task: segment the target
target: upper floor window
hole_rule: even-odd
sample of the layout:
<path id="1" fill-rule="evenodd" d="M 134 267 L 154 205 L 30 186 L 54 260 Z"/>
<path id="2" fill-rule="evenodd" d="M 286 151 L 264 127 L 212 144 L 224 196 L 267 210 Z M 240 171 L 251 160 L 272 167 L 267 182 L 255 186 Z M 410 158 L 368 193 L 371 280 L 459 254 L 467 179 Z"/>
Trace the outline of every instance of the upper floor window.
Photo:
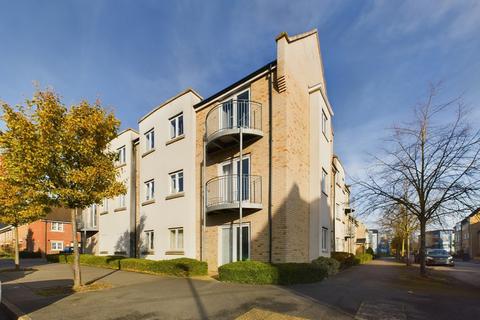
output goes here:
<path id="1" fill-rule="evenodd" d="M 103 212 L 107 212 L 108 210 L 108 199 L 106 198 L 104 198 L 102 203 L 103 211 Z"/>
<path id="2" fill-rule="evenodd" d="M 184 191 L 184 183 L 183 170 L 181 170 L 170 174 L 170 193 L 172 194 L 179 193 Z"/>
<path id="3" fill-rule="evenodd" d="M 337 219 L 341 219 L 340 205 L 337 202 L 336 204 L 335 215 Z"/>
<path id="4" fill-rule="evenodd" d="M 183 113 L 180 114 L 170 119 L 170 138 L 173 139 L 180 136 L 184 134 L 183 114 Z"/>
<path id="5" fill-rule="evenodd" d="M 146 194 L 145 195 L 145 199 L 146 201 L 151 200 L 153 200 L 155 196 L 155 186 L 154 181 L 153 179 L 146 182 L 145 183 L 145 190 Z"/>
<path id="6" fill-rule="evenodd" d="M 96 227 L 97 223 L 97 205 L 95 204 L 93 205 L 92 205 L 90 209 L 90 213 L 89 222 L 92 227 Z"/>
<path id="7" fill-rule="evenodd" d="M 325 195 L 329 195 L 327 193 L 327 183 L 328 173 L 322 167 L 321 189 L 321 190 Z"/>
<path id="8" fill-rule="evenodd" d="M 57 231 L 62 232 L 64 231 L 64 227 L 63 222 L 52 222 L 51 225 L 51 231 Z"/>
<path id="9" fill-rule="evenodd" d="M 149 151 L 154 149 L 155 147 L 155 137 L 154 130 L 153 128 L 146 133 L 145 132 L 146 144 L 146 151 Z"/>
<path id="10" fill-rule="evenodd" d="M 126 150 L 125 146 L 123 146 L 117 149 L 118 161 L 119 164 L 125 164 L 126 162 Z"/>
<path id="11" fill-rule="evenodd" d="M 126 207 L 126 196 L 123 194 L 118 197 L 118 208 L 122 208 Z"/>
<path id="12" fill-rule="evenodd" d="M 324 111 L 322 109 L 322 131 L 325 136 L 326 138 L 327 136 L 327 131 L 328 119 Z"/>

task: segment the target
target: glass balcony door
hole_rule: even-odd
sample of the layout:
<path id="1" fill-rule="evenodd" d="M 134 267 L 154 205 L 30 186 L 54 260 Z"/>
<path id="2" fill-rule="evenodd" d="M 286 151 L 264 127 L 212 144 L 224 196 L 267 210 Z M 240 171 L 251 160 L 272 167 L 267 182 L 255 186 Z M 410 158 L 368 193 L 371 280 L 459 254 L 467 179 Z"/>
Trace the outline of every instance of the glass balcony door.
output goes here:
<path id="1" fill-rule="evenodd" d="M 240 163 L 239 159 L 234 159 L 233 161 L 223 164 L 221 173 L 224 177 L 222 189 L 222 198 L 227 202 L 238 202 L 240 197 Z M 242 174 L 243 178 L 242 183 L 242 201 L 249 201 L 250 177 L 250 160 L 248 156 L 242 160 Z"/>
<path id="2" fill-rule="evenodd" d="M 228 263 L 242 260 L 246 260 L 250 259 L 250 228 L 249 224 L 243 224 L 241 230 L 242 228 L 242 252 L 240 255 L 240 225 L 236 225 L 232 226 L 225 226 L 221 228 L 220 245 L 220 264 L 222 265 Z"/>
<path id="3" fill-rule="evenodd" d="M 240 127 L 250 127 L 250 110 L 249 91 L 247 90 L 223 102 L 222 104 L 220 120 L 220 129 L 228 129 Z"/>

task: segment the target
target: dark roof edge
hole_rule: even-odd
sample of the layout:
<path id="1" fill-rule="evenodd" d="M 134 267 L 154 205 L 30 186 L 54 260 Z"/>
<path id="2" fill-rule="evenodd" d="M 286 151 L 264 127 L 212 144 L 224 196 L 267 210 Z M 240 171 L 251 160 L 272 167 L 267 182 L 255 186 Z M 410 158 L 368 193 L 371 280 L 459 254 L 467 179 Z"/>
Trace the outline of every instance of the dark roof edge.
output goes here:
<path id="1" fill-rule="evenodd" d="M 200 102 L 194 105 L 193 108 L 196 109 L 204 105 L 209 103 L 225 93 L 242 84 L 243 83 L 269 69 L 270 66 L 276 66 L 277 61 L 275 60 L 274 60 L 256 70 L 238 81 L 232 84 L 218 92 L 214 94 Z"/>

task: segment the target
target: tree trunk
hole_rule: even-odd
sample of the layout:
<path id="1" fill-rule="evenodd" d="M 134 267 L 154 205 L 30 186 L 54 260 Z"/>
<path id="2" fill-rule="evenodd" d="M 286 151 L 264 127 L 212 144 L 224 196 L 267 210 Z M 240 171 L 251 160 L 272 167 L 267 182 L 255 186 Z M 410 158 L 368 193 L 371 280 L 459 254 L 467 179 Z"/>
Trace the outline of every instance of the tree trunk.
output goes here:
<path id="1" fill-rule="evenodd" d="M 74 259 L 73 263 L 74 283 L 74 288 L 77 288 L 81 286 L 81 276 L 80 269 L 79 256 L 79 252 L 77 234 L 76 212 L 76 209 L 71 209 L 71 221 L 72 225 L 73 243 L 73 253 Z"/>
<path id="2" fill-rule="evenodd" d="M 402 237 L 402 244 L 401 255 L 403 259 L 405 256 L 405 239 L 403 235 Z"/>
<path id="3" fill-rule="evenodd" d="M 420 222 L 420 247 L 419 251 L 420 265 L 420 273 L 422 276 L 426 276 L 426 248 L 426 223 L 423 219 Z"/>
<path id="4" fill-rule="evenodd" d="M 20 268 L 19 247 L 19 241 L 18 230 L 18 226 L 15 226 L 14 229 L 15 229 L 15 233 L 14 254 L 15 270 L 17 270 L 17 272 Z"/>
<path id="5" fill-rule="evenodd" d="M 407 260 L 406 265 L 409 266 L 411 265 L 410 260 L 410 236 L 408 233 L 407 238 Z"/>

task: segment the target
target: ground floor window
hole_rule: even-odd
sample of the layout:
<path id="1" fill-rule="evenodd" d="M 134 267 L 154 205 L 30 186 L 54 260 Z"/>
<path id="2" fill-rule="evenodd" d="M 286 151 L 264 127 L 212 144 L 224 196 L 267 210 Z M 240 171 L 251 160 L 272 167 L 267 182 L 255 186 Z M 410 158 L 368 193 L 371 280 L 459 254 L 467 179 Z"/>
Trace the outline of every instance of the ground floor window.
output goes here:
<path id="1" fill-rule="evenodd" d="M 170 230 L 169 228 L 170 238 L 170 249 L 173 250 L 183 250 L 184 244 L 184 235 L 183 228 L 171 228 Z"/>
<path id="2" fill-rule="evenodd" d="M 63 241 L 51 241 L 51 250 L 54 251 L 59 251 L 63 250 Z"/>
<path id="3" fill-rule="evenodd" d="M 250 234 L 250 224 L 243 224 L 241 229 L 242 235 L 240 238 L 240 227 L 237 223 L 236 225 L 232 225 L 221 227 L 220 242 L 220 261 L 222 265 L 228 263 L 242 260 L 246 260 L 250 259 L 250 247 L 251 243 Z M 240 250 L 240 243 L 242 243 L 242 247 Z"/>
<path id="4" fill-rule="evenodd" d="M 154 231 L 152 230 L 148 230 L 150 231 L 145 231 L 145 241 L 146 239 L 145 246 L 148 252 L 155 250 L 154 249 Z"/>
<path id="5" fill-rule="evenodd" d="M 327 247 L 328 233 L 328 229 L 324 227 L 322 227 L 322 232 L 321 243 L 322 251 L 325 252 L 327 251 Z"/>

